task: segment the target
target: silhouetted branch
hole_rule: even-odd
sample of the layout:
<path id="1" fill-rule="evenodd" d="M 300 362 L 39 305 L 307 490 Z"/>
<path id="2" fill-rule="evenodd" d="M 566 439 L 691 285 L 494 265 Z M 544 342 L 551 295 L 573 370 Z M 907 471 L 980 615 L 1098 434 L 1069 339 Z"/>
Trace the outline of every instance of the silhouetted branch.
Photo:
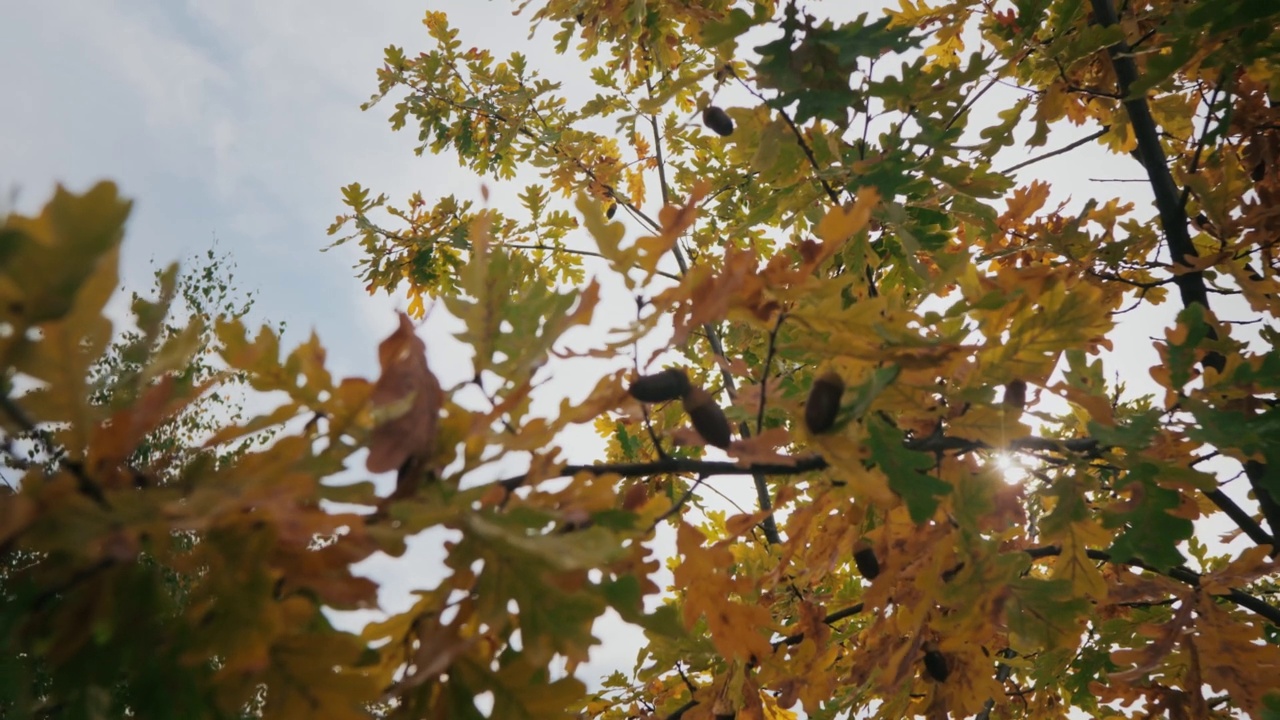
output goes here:
<path id="1" fill-rule="evenodd" d="M 1140 162 L 1146 170 L 1155 198 L 1166 242 L 1175 263 L 1186 266 L 1188 257 L 1196 257 L 1198 253 L 1189 235 L 1187 218 L 1178 189 L 1168 168 L 1158 129 L 1145 97 L 1131 97 L 1131 87 L 1139 81 L 1138 70 L 1127 43 L 1122 41 L 1107 49 L 1119 83 L 1118 90 L 1136 138 Z M 1202 273 L 1198 271 L 1189 271 L 1177 275 L 1176 280 L 1184 306 L 1198 304 L 1209 307 L 1206 287 Z M 1108 27 L 1119 23 L 1112 0 L 1091 0 L 1094 17 L 1101 26 Z M 1218 355 L 1216 369 L 1221 370 L 1225 359 Z M 1212 366 L 1210 358 L 1206 358 L 1206 364 Z"/>
<path id="2" fill-rule="evenodd" d="M 1271 528 L 1273 537 L 1276 533 L 1280 533 L 1280 505 L 1266 486 L 1266 476 L 1268 472 L 1268 465 L 1259 461 L 1249 460 L 1244 463 L 1245 474 L 1254 492 L 1261 511 Z M 1275 547 L 1273 542 L 1272 558 L 1276 556 L 1280 549 Z"/>
<path id="3" fill-rule="evenodd" d="M 77 491 L 94 501 L 99 507 L 107 509 L 111 507 L 101 487 L 87 473 L 82 463 L 68 458 L 64 454 L 58 455 L 55 448 L 49 448 L 50 452 L 55 455 L 58 464 L 76 478 Z M 7 392 L 0 392 L 0 410 L 24 431 L 34 436 L 37 432 L 36 424 L 28 417 L 23 409 L 14 402 Z M 142 475 L 138 471 L 132 470 L 135 476 Z"/>
<path id="4" fill-rule="evenodd" d="M 615 474 L 624 477 L 645 477 L 675 473 L 696 474 L 703 478 L 728 475 L 793 476 L 826 469 L 829 465 L 823 457 L 815 454 L 796 457 L 791 463 L 756 463 L 744 465 L 730 461 L 711 461 L 692 458 L 670 458 L 641 462 L 580 464 L 566 464 L 539 479 L 572 477 L 580 473 L 595 475 Z M 1031 436 L 1012 439 L 1006 446 L 996 447 L 982 441 L 937 435 L 923 438 L 907 440 L 903 445 L 908 449 L 932 453 L 952 451 L 960 453 L 1003 449 L 1032 452 L 1051 452 L 1098 457 L 1104 448 L 1095 438 L 1056 439 Z M 499 485 L 511 492 L 529 481 L 526 473 L 499 481 Z"/>
<path id="5" fill-rule="evenodd" d="M 1009 174 L 1038 162 L 1066 153 L 1094 140 L 1100 138 L 1109 131 L 1109 127 L 1105 127 L 1094 133 L 1055 150 L 1049 151 L 1012 166 L 1002 171 L 1001 174 Z"/>
<path id="6" fill-rule="evenodd" d="M 1174 567 L 1166 571 L 1162 571 L 1138 559 L 1116 560 L 1107 551 L 1087 548 L 1086 553 L 1089 558 L 1118 565 L 1125 565 L 1168 577 L 1196 588 L 1200 587 L 1201 575 L 1185 567 Z M 1229 600 L 1239 606 L 1250 610 L 1274 624 L 1280 625 L 1280 609 L 1260 599 L 1238 589 L 1232 588 L 1226 593 L 1214 593 L 1213 596 Z M 1026 548 L 1025 552 L 1034 559 L 1061 555 L 1061 548 L 1057 545 Z"/>
<path id="7" fill-rule="evenodd" d="M 1205 490 L 1206 496 L 1231 519 L 1235 522 L 1240 529 L 1258 545 L 1276 545 L 1275 540 L 1273 536 L 1265 531 L 1256 521 L 1228 496 L 1219 489 Z"/>

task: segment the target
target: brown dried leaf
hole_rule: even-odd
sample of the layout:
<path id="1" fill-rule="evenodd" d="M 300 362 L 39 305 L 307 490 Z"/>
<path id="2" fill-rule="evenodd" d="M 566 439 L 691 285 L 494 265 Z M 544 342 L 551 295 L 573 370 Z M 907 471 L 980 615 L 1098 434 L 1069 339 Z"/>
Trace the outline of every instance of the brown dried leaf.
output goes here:
<path id="1" fill-rule="evenodd" d="M 416 334 L 408 316 L 401 312 L 399 328 L 379 345 L 379 358 L 382 371 L 370 398 L 376 425 L 371 435 L 366 466 L 370 472 L 385 472 L 399 468 L 412 458 L 420 462 L 427 461 L 434 447 L 439 413 L 443 400 L 443 393 L 438 380 L 428 368 L 424 343 Z"/>

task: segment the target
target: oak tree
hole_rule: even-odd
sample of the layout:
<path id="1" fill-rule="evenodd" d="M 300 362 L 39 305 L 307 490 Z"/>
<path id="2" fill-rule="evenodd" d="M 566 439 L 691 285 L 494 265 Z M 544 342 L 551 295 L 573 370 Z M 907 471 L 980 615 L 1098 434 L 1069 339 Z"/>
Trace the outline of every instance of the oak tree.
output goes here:
<path id="1" fill-rule="evenodd" d="M 8 681 L 14 713 L 100 714 L 122 675 L 133 690 L 117 709 L 148 717 L 641 718 L 936 717 L 1279 717 L 1280 610 L 1275 533 L 1280 532 L 1276 240 L 1280 235 L 1280 7 L 1238 0 L 912 2 L 855 17 L 826 17 L 801 2 L 546 2 L 519 4 L 595 87 L 579 106 L 521 57 L 468 46 L 442 13 L 428 12 L 422 49 L 388 48 L 374 99 L 391 103 L 391 126 L 418 132 L 420 153 L 449 154 L 491 186 L 521 182 L 518 207 L 459 197 L 393 199 L 353 183 L 331 233 L 362 248 L 361 278 L 371 292 L 407 293 L 409 314 L 378 348 L 378 378 L 334 380 L 316 337 L 287 353 L 270 329 L 251 337 L 238 321 L 216 327 L 225 365 L 286 400 L 264 416 L 226 423 L 200 443 L 209 450 L 271 428 L 276 438 L 223 464 L 193 465 L 172 483 L 154 483 L 128 460 L 144 434 L 205 390 L 172 381 L 186 350 L 165 346 L 142 359 L 137 402 L 115 409 L 91 403 L 86 370 L 111 336 L 102 308 L 115 284 L 115 258 L 126 207 L 110 185 L 56 197 L 38 218 L 10 217 L 4 228 L 0 348 L 5 432 L 44 430 L 62 451 L 55 467 L 33 467 L 0 503 L 0 550 L 32 558 L 4 578 L 3 654 L 40 659 L 49 679 Z M 353 633 L 334 627 L 323 610 L 372 606 L 377 586 L 351 566 L 374 553 L 402 554 L 413 535 L 448 528 L 442 576 L 422 578 L 413 606 Z M 468 382 L 443 387 L 412 321 L 434 303 L 458 319 L 472 355 Z M 636 665 L 599 682 L 580 673 L 609 610 L 646 634 Z M 543 381 L 587 358 L 626 359 L 585 396 L 540 414 L 530 398 Z M 1072 186 L 1035 170 L 1097 146 L 1141 184 Z M 588 423 L 608 442 L 605 458 L 575 457 L 556 437 Z M 397 474 L 392 493 L 332 479 L 355 464 Z M 596 319 L 604 283 L 634 296 L 635 317 Z M 756 504 L 731 514 L 707 507 L 705 491 L 747 487 Z M 590 348 L 562 342 L 568 330 L 610 326 Z M 1111 351 L 1148 335 L 1152 362 Z M 159 590 L 174 573 L 185 582 L 181 604 Z"/>

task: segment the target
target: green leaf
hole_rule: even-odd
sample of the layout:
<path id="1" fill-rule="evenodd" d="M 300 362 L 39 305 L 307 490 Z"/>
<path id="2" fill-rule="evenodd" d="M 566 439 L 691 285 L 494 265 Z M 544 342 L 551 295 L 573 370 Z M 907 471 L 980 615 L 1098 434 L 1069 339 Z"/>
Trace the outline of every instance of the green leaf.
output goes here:
<path id="1" fill-rule="evenodd" d="M 842 414 L 849 417 L 840 419 L 842 423 L 850 419 L 860 419 L 864 417 L 877 397 L 896 380 L 900 372 L 900 367 L 895 364 L 876 368 L 869 379 L 856 387 L 852 388 L 851 399 L 842 410 Z"/>
<path id="2" fill-rule="evenodd" d="M 905 448 L 903 433 L 877 417 L 873 417 L 867 423 L 872 460 L 887 477 L 889 487 L 906 502 L 911 519 L 917 523 L 922 523 L 932 517 L 937 508 L 939 498 L 951 492 L 953 488 L 950 484 L 929 474 L 935 466 L 935 461 L 930 455 Z"/>
<path id="3" fill-rule="evenodd" d="M 685 630 L 674 607 L 666 604 L 658 606 L 652 613 L 645 613 L 642 592 L 639 580 L 635 575 L 622 575 L 601 585 L 602 592 L 611 607 L 626 621 L 639 626 L 653 634 L 669 638 L 684 637 Z"/>
<path id="4" fill-rule="evenodd" d="M 1115 426 L 1090 421 L 1087 425 L 1089 436 L 1095 439 L 1103 446 L 1142 448 L 1150 446 L 1161 427 L 1161 412 L 1156 409 L 1129 413 L 1122 418 L 1118 418 Z M 1093 378 L 1093 382 L 1101 378 Z"/>
<path id="5" fill-rule="evenodd" d="M 1074 646 L 1082 631 L 1081 617 L 1090 609 L 1087 599 L 1073 597 L 1071 583 L 1065 580 L 1047 580 L 1024 576 L 1010 584 L 1011 598 L 1006 607 L 1005 618 L 1010 634 L 1011 646 L 1022 656 Z"/>
<path id="6" fill-rule="evenodd" d="M 704 46 L 708 48 L 715 48 L 725 43 L 736 39 L 756 24 L 750 14 L 740 8 L 734 8 L 721 20 L 713 21 L 706 24 L 702 27 L 701 38 Z"/>
<path id="7" fill-rule="evenodd" d="M 1126 492 L 1127 498 L 1103 510 L 1102 517 L 1105 526 L 1109 528 L 1123 528 L 1108 551 L 1117 561 L 1123 562 L 1138 558 L 1161 572 L 1182 564 L 1186 561 L 1177 546 L 1192 535 L 1194 527 L 1190 520 L 1171 514 L 1182 506 L 1179 492 L 1161 487 L 1156 481 L 1158 469 L 1155 465 L 1143 464 L 1131 470 L 1124 480 L 1124 486 L 1118 489 Z"/>
<path id="8" fill-rule="evenodd" d="M 1265 695 L 1263 701 L 1262 716 L 1262 720 L 1280 720 L 1280 692 L 1273 691 Z"/>

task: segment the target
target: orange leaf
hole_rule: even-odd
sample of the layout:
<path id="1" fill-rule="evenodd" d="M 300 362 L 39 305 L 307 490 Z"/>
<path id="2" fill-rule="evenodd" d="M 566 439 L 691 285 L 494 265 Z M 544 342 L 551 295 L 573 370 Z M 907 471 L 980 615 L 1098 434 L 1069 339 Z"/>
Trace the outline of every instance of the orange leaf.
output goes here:
<path id="1" fill-rule="evenodd" d="M 998 220 L 1001 226 L 1006 228 L 1018 226 L 1028 219 L 1044 205 L 1050 195 L 1050 187 L 1047 183 L 1038 180 L 1025 187 L 1016 189 L 1011 197 L 1006 200 L 1008 209 Z"/>
<path id="2" fill-rule="evenodd" d="M 37 511 L 36 503 L 26 496 L 6 491 L 0 498 L 0 545 L 4 544 L 25 530 L 35 516 Z"/>

